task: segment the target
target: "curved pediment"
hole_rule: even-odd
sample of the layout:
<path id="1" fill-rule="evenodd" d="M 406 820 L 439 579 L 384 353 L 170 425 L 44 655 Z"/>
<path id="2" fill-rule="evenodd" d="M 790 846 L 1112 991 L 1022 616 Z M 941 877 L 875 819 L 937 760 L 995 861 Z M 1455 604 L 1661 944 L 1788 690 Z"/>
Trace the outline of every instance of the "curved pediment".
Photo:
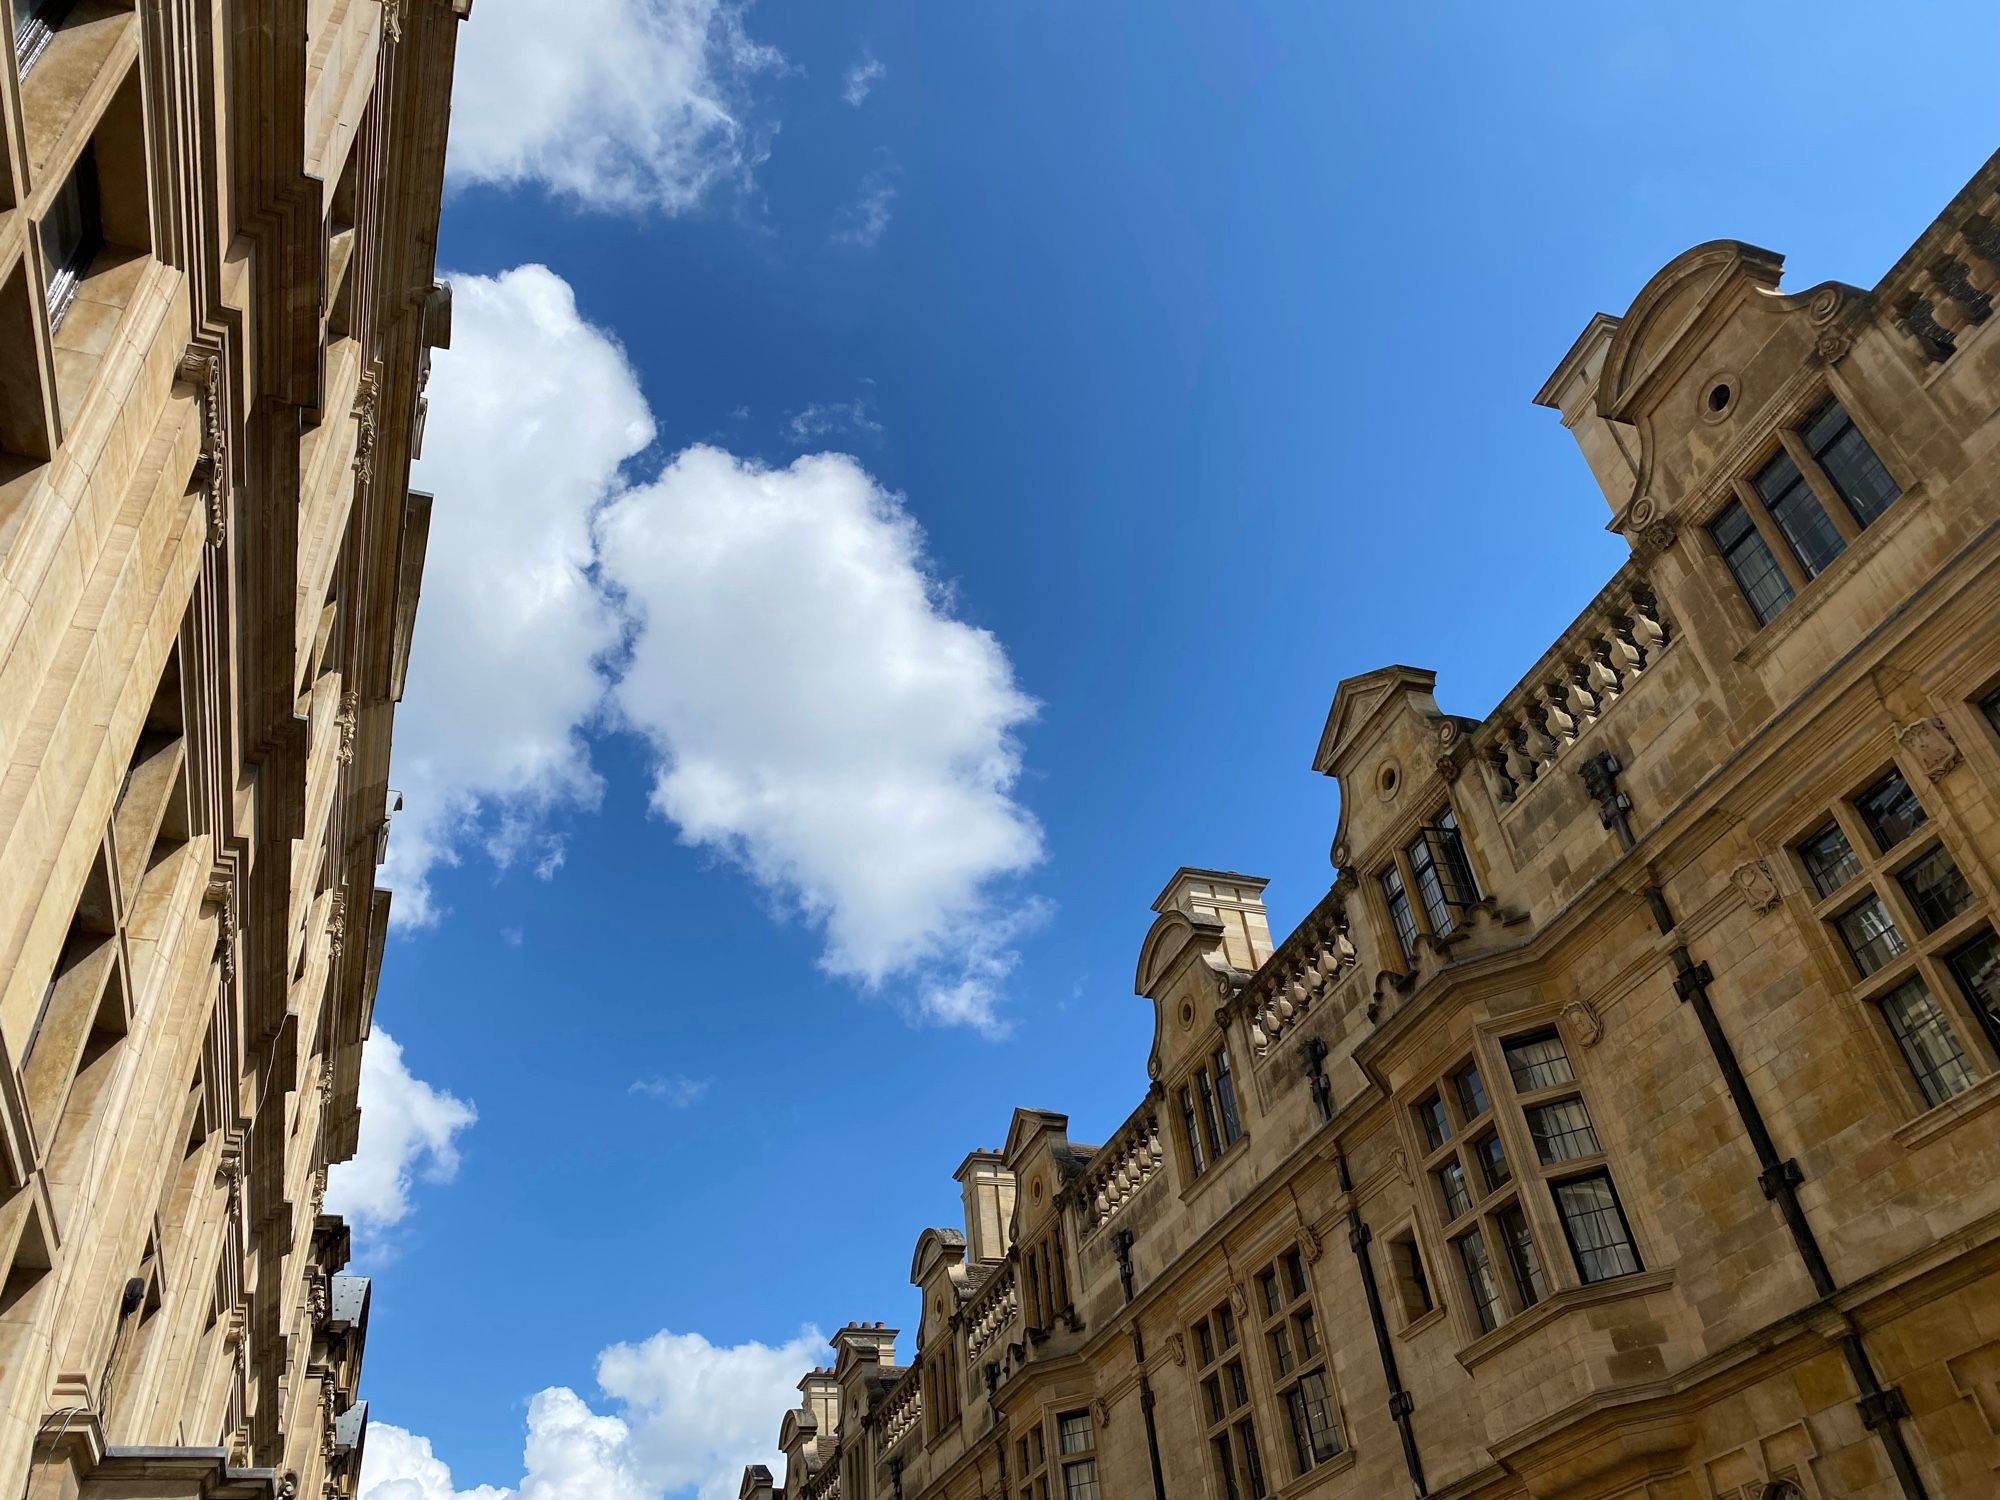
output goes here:
<path id="1" fill-rule="evenodd" d="M 940 1259 L 953 1266 L 962 1262 L 965 1254 L 965 1236 L 957 1229 L 932 1227 L 925 1229 L 918 1239 L 913 1255 L 910 1277 L 912 1285 L 922 1285 Z"/>
<path id="2" fill-rule="evenodd" d="M 1775 289 L 1782 273 L 1783 256 L 1739 241 L 1717 240 L 1690 248 L 1661 268 L 1638 294 L 1612 338 L 1598 390 L 1598 412 L 1613 421 L 1632 422 L 1649 389 L 1676 371 L 1683 357 L 1706 343 L 1705 330 L 1729 311 L 1746 291 Z"/>
<path id="3" fill-rule="evenodd" d="M 1226 930 L 1222 922 L 1205 914 L 1192 914 L 1179 910 L 1168 910 L 1155 920 L 1143 941 L 1135 975 L 1135 993 L 1157 999 L 1157 993 L 1189 945 L 1198 942 L 1210 947 L 1221 938 Z"/>

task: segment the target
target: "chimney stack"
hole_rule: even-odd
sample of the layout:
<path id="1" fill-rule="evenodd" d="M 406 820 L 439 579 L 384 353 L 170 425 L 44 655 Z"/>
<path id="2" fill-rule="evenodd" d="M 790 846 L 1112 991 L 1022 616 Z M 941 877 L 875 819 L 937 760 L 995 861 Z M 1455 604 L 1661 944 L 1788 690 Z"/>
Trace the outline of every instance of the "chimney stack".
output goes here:
<path id="1" fill-rule="evenodd" d="M 1268 883 L 1264 878 L 1233 872 L 1184 867 L 1177 871 L 1151 908 L 1157 913 L 1179 910 L 1196 917 L 1219 921 L 1224 928 L 1223 955 L 1235 969 L 1254 972 L 1272 955 L 1273 944 L 1262 894 Z"/>
<path id="2" fill-rule="evenodd" d="M 961 1184 L 965 1215 L 966 1257 L 968 1264 L 1002 1260 L 1010 1247 L 1016 1190 L 1015 1176 L 1005 1168 L 1001 1153 L 980 1149 L 968 1154 L 954 1175 Z"/>

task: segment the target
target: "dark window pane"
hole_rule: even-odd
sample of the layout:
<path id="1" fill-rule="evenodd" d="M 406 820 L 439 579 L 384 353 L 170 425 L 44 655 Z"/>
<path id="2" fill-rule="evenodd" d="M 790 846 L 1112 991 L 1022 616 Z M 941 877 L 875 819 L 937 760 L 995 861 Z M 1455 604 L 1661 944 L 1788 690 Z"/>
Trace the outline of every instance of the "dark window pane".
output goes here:
<path id="1" fill-rule="evenodd" d="M 1309 1304 L 1304 1310 L 1293 1315 L 1293 1323 L 1297 1336 L 1302 1357 L 1310 1358 L 1318 1354 L 1319 1346 L 1315 1316 Z"/>
<path id="2" fill-rule="evenodd" d="M 1433 1094 L 1417 1105 L 1416 1112 L 1424 1136 L 1429 1148 L 1434 1150 L 1441 1146 L 1450 1138 L 1451 1130 L 1441 1096 Z"/>
<path id="3" fill-rule="evenodd" d="M 1949 955 L 1948 963 L 1960 987 L 1970 1002 L 1988 1018 L 1995 1034 L 2000 1036 L 2000 939 L 1990 929 Z"/>
<path id="4" fill-rule="evenodd" d="M 1286 1396 L 1287 1412 L 1292 1428 L 1297 1469 L 1301 1474 L 1339 1454 L 1341 1443 L 1324 1371 L 1316 1370 L 1306 1374 Z"/>
<path id="5" fill-rule="evenodd" d="M 1468 906 L 1480 900 L 1480 891 L 1464 848 L 1463 838 L 1451 807 L 1445 807 L 1430 830 L 1436 865 L 1443 882 L 1447 900 L 1458 907 Z"/>
<path id="6" fill-rule="evenodd" d="M 1759 624 L 1766 624 L 1794 597 L 1791 586 L 1742 504 L 1733 500 L 1710 529 L 1716 544 Z"/>
<path id="7" fill-rule="evenodd" d="M 1942 847 L 1932 851 L 1902 873 L 1898 878 L 1926 932 L 1931 932 L 1970 908 L 1974 897 L 1969 885 Z"/>
<path id="8" fill-rule="evenodd" d="M 1524 1214 L 1517 1203 L 1502 1211 L 1497 1220 L 1518 1299 L 1523 1307 L 1532 1306 L 1547 1295 L 1547 1287 L 1537 1250 L 1533 1243 Z"/>
<path id="9" fill-rule="evenodd" d="M 1241 1360 L 1232 1362 L 1227 1368 L 1228 1388 L 1232 1408 L 1242 1408 L 1249 1400 L 1246 1375 Z"/>
<path id="10" fill-rule="evenodd" d="M 1303 1258 L 1298 1250 L 1286 1252 L 1282 1262 L 1285 1272 L 1286 1287 L 1291 1301 L 1306 1295 L 1307 1289 Z"/>
<path id="11" fill-rule="evenodd" d="M 1265 1317 L 1275 1316 L 1284 1304 L 1279 1294 L 1277 1275 L 1274 1270 L 1265 1270 L 1258 1278 L 1259 1291 Z"/>
<path id="12" fill-rule="evenodd" d="M 1240 1500 L 1240 1493 L 1235 1475 L 1229 1440 L 1226 1432 L 1212 1439 L 1213 1466 L 1225 1500 Z"/>
<path id="13" fill-rule="evenodd" d="M 1194 1080 L 1199 1104 L 1205 1142 L 1212 1157 L 1219 1156 L 1228 1143 L 1222 1136 L 1218 1120 L 1218 1111 L 1210 1075 L 1206 1068 L 1196 1069 Z"/>
<path id="14" fill-rule="evenodd" d="M 1885 852 L 1899 843 L 1927 821 L 1927 815 L 1916 795 L 1900 772 L 1893 771 L 1855 799 L 1855 803 L 1879 848 Z"/>
<path id="15" fill-rule="evenodd" d="M 1424 1313 L 1432 1309 L 1434 1302 L 1420 1250 L 1413 1237 L 1400 1242 L 1400 1247 L 1403 1273 L 1415 1297 L 1417 1305 Z"/>
<path id="16" fill-rule="evenodd" d="M 1807 423 L 1800 433 L 1833 487 L 1861 525 L 1865 526 L 1881 515 L 1900 494 L 1899 488 L 1837 400 L 1830 400 Z"/>
<path id="17" fill-rule="evenodd" d="M 1215 1357 L 1215 1347 L 1208 1320 L 1205 1319 L 1195 1327 L 1200 1359 L 1200 1364 L 1204 1367 L 1212 1363 Z"/>
<path id="18" fill-rule="evenodd" d="M 1252 1500 L 1262 1500 L 1267 1493 L 1261 1463 L 1261 1457 L 1255 1436 L 1253 1423 L 1246 1419 L 1236 1429 L 1240 1452 L 1243 1462 L 1247 1490 Z"/>
<path id="19" fill-rule="evenodd" d="M 1607 1173 L 1600 1173 L 1554 1185 L 1554 1193 L 1580 1278 L 1587 1283 L 1635 1273 L 1642 1268 Z"/>
<path id="20" fill-rule="evenodd" d="M 1234 1347 L 1237 1341 L 1236 1321 L 1233 1309 L 1226 1303 L 1217 1309 L 1215 1316 L 1221 1347 L 1226 1350 Z"/>
<path id="21" fill-rule="evenodd" d="M 1965 1090 L 1974 1082 L 1974 1075 L 1934 998 L 1919 978 L 1912 978 L 1882 998 L 1881 1008 L 1893 1036 L 1927 1101 L 1934 1106 Z"/>
<path id="22" fill-rule="evenodd" d="M 1065 1500 L 1100 1500 L 1096 1462 L 1093 1458 L 1066 1465 L 1063 1470 Z"/>
<path id="23" fill-rule="evenodd" d="M 1410 860 L 1420 898 L 1423 902 L 1431 929 L 1439 937 L 1451 932 L 1455 924 L 1454 915 L 1446 900 L 1442 881 L 1433 859 L 1431 848 L 1427 838 L 1420 838 L 1405 851 Z"/>
<path id="24" fill-rule="evenodd" d="M 1809 579 L 1818 576 L 1844 549 L 1844 541 L 1790 457 L 1780 453 L 1756 477 L 1753 484 Z"/>
<path id="25" fill-rule="evenodd" d="M 1527 1117 L 1540 1161 L 1545 1165 L 1597 1154 L 1601 1149 L 1583 1102 L 1579 1098 L 1571 1097 L 1529 1108 Z"/>
<path id="26" fill-rule="evenodd" d="M 1488 1098 L 1476 1064 L 1469 1064 L 1453 1076 L 1453 1083 L 1464 1118 L 1469 1121 L 1485 1113 L 1488 1107 Z"/>
<path id="27" fill-rule="evenodd" d="M 1233 1144 L 1241 1135 L 1241 1126 L 1228 1054 L 1225 1047 L 1214 1054 L 1213 1061 L 1216 1072 L 1216 1085 L 1224 1145 Z"/>
<path id="28" fill-rule="evenodd" d="M 1860 873 L 1860 864 L 1849 843 L 1837 824 L 1830 823 L 1804 841 L 1799 847 L 1799 854 L 1820 896 L 1830 895 Z"/>
<path id="29" fill-rule="evenodd" d="M 1211 1376 L 1203 1385 L 1204 1394 L 1210 1422 L 1219 1422 L 1228 1414 L 1223 1400 L 1220 1380 Z"/>
<path id="30" fill-rule="evenodd" d="M 1456 1160 L 1451 1160 L 1436 1172 L 1444 1205 L 1446 1220 L 1454 1220 L 1470 1210 L 1471 1200 L 1462 1168 Z"/>
<path id="31" fill-rule="evenodd" d="M 1289 1374 L 1295 1362 L 1289 1329 L 1281 1323 L 1268 1336 L 1274 1371 L 1279 1378 Z"/>
<path id="32" fill-rule="evenodd" d="M 1505 1156 L 1504 1148 L 1497 1134 L 1490 1132 L 1474 1144 L 1474 1149 L 1479 1161 L 1482 1175 L 1489 1191 L 1497 1190 L 1511 1180 L 1511 1170 Z"/>
<path id="33" fill-rule="evenodd" d="M 93 148 L 88 147 L 52 201 L 39 227 L 46 278 L 46 303 L 52 329 L 59 326 L 75 298 L 83 275 L 102 244 L 100 224 L 97 174 Z"/>
<path id="34" fill-rule="evenodd" d="M 1906 943 L 1879 897 L 1871 896 L 1836 919 L 1836 925 L 1862 976 L 1873 974 L 1905 951 Z"/>
<path id="35" fill-rule="evenodd" d="M 1187 1143 L 1192 1171 L 1197 1178 L 1206 1169 L 1206 1160 L 1196 1119 L 1196 1115 L 1191 1089 L 1185 1086 L 1179 1091 L 1179 1095 L 1185 1138 Z"/>
<path id="36" fill-rule="evenodd" d="M 1405 960 L 1413 959 L 1416 928 L 1408 897 L 1399 870 L 1393 866 L 1380 875 L 1380 882 Z"/>
<path id="37" fill-rule="evenodd" d="M 1504 1052 L 1515 1089 L 1524 1092 L 1574 1082 L 1574 1076 L 1558 1033 L 1550 1031 L 1514 1040 L 1505 1045 Z"/>
<path id="38" fill-rule="evenodd" d="M 1996 731 L 2000 733 L 2000 690 L 1995 690 L 1982 700 L 1980 706 L 1988 721 Z"/>
<path id="39" fill-rule="evenodd" d="M 1481 1237 L 1475 1232 L 1452 1242 L 1459 1256 L 1476 1317 L 1482 1330 L 1489 1331 L 1498 1326 L 1503 1310 L 1497 1279 Z"/>

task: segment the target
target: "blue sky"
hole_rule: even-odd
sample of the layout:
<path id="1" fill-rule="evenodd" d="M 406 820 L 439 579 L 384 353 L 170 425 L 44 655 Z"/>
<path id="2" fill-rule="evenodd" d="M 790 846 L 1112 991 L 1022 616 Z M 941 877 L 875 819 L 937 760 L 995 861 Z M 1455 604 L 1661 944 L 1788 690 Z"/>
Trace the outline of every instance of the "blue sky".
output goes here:
<path id="1" fill-rule="evenodd" d="M 420 485 L 439 497 L 394 779 L 406 797 L 387 872 L 403 923 L 389 945 L 364 1091 L 364 1152 L 334 1184 L 375 1274 L 368 1499 L 733 1496 L 741 1463 L 764 1453 L 819 1335 L 852 1317 L 909 1322 L 908 1255 L 921 1228 L 957 1215 L 952 1168 L 1024 1103 L 1068 1111 L 1075 1139 L 1100 1140 L 1140 1098 L 1150 1020 L 1129 979 L 1154 894 L 1183 862 L 1266 874 L 1275 927 L 1288 927 L 1326 889 L 1336 793 L 1308 765 L 1336 681 L 1394 660 L 1436 668 L 1447 709 L 1482 715 L 1617 566 L 1623 547 L 1558 418 L 1529 401 L 1594 310 L 1620 311 L 1663 261 L 1705 238 L 1740 237 L 1788 256 L 1787 286 L 1876 279 L 1995 145 L 1996 108 L 1951 59 L 1993 55 L 2000 19 L 1986 5 L 1936 5 L 1920 37 L 1885 38 L 1876 7 L 952 3 L 479 0 L 463 36 L 440 264 L 457 278 L 454 349 L 438 356 Z"/>

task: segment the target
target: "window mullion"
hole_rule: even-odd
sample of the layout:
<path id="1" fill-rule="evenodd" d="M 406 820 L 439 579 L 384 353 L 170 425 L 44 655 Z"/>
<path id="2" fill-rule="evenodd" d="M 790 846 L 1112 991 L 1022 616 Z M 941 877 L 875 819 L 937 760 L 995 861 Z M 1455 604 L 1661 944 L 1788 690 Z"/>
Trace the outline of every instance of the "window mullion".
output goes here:
<path id="1" fill-rule="evenodd" d="M 1791 458 L 1819 502 L 1821 507 L 1846 544 L 1851 545 L 1861 536 L 1861 529 L 1848 505 L 1841 497 L 1799 434 L 1792 429 L 1783 429 L 1779 435 L 1787 455 Z"/>
<path id="2" fill-rule="evenodd" d="M 1735 493 L 1794 594 L 1802 592 L 1811 582 L 1797 558 L 1790 541 L 1768 511 L 1762 499 L 1747 479 L 1738 478 L 1732 482 Z"/>

